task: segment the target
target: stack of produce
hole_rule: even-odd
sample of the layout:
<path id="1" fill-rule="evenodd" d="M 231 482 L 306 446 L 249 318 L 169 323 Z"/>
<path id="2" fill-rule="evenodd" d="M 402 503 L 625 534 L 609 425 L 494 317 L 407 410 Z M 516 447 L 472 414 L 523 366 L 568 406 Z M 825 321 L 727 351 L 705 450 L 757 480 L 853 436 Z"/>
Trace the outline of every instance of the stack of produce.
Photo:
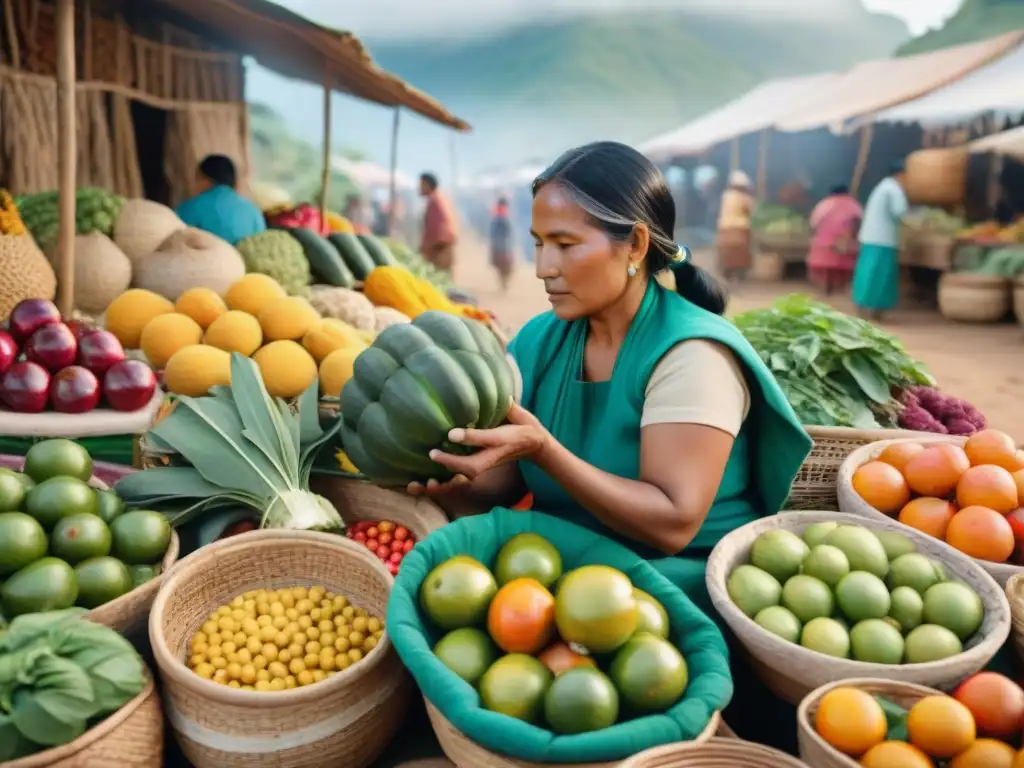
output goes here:
<path id="1" fill-rule="evenodd" d="M 361 662 L 379 643 L 385 631 L 384 619 L 353 605 L 346 596 L 333 593 L 321 586 L 262 589 L 245 592 L 212 613 L 191 639 L 188 667 L 201 677 L 234 689 L 267 692 L 289 690 L 320 682 Z"/>
<path id="2" fill-rule="evenodd" d="M 780 237 L 805 237 L 810 234 L 810 227 L 806 217 L 787 206 L 775 204 L 762 204 L 757 207 L 751 218 L 751 227 L 761 235 Z"/>
<path id="3" fill-rule="evenodd" d="M 272 229 L 243 239 L 236 245 L 243 258 L 247 272 L 264 274 L 275 279 L 290 295 L 305 296 L 308 292 L 308 287 L 311 281 L 310 266 L 302 246 L 297 239 L 285 231 Z"/>
<path id="4" fill-rule="evenodd" d="M 895 427 L 903 407 L 898 398 L 898 391 L 916 385 L 933 385 L 934 381 L 922 365 L 908 356 L 899 340 L 863 320 L 846 315 L 802 295 L 791 295 L 775 302 L 771 308 L 743 313 L 734 319 L 736 325 L 773 373 L 802 423 L 812 425 L 866 428 Z"/>
<path id="5" fill-rule="evenodd" d="M 157 576 L 171 538 L 171 527 L 162 513 L 146 510 L 126 512 L 123 501 L 115 492 L 90 488 L 93 461 L 85 449 L 70 440 L 56 439 L 36 443 L 27 453 L 22 473 L 0 468 L 0 579 L 4 580 L 0 596 L 0 613 L 8 619 L 25 614 L 79 606 L 91 609 L 115 599 Z"/>
<path id="6" fill-rule="evenodd" d="M 11 313 L 6 331 L 0 329 L 0 402 L 10 410 L 21 413 L 39 413 L 48 407 L 60 413 L 77 414 L 89 412 L 103 404 L 117 411 L 137 411 L 149 405 L 156 389 L 156 379 L 151 369 L 140 361 L 128 360 L 117 337 L 108 331 L 79 324 L 65 324 L 53 302 L 30 298 L 18 304 Z"/>
<path id="7" fill-rule="evenodd" d="M 150 290 L 174 301 L 187 291 L 196 288 L 205 288 L 221 294 L 246 273 L 246 267 L 240 252 L 226 241 L 208 232 L 194 228 L 183 228 L 173 232 L 152 251 L 135 262 L 133 286 Z"/>
<path id="8" fill-rule="evenodd" d="M 949 236 L 956 236 L 963 231 L 965 224 L 963 218 L 949 213 L 940 208 L 926 207 L 919 207 L 908 213 L 903 219 L 903 225 L 910 231 L 916 234 L 931 234 Z"/>
<path id="9" fill-rule="evenodd" d="M 978 274 L 1004 278 L 1008 280 L 1015 280 L 1020 277 L 1024 276 L 1024 246 L 1019 245 L 993 249 L 983 256 L 979 265 L 970 271 Z"/>
<path id="10" fill-rule="evenodd" d="M 433 284 L 425 279 L 417 277 L 401 266 L 379 266 L 372 270 L 365 281 L 363 290 L 366 295 L 377 307 L 384 306 L 390 307 L 413 319 L 423 312 L 434 310 L 485 321 L 491 317 L 488 313 L 472 305 L 458 304 L 452 301 Z"/>
<path id="11" fill-rule="evenodd" d="M 934 388 L 922 385 L 908 388 L 902 392 L 899 399 L 904 408 L 898 419 L 899 426 L 908 430 L 958 435 L 970 435 L 986 428 L 986 419 L 978 409 L 964 400 L 947 396 Z"/>
<path id="12" fill-rule="evenodd" d="M 12 309 L 21 301 L 34 298 L 53 299 L 56 291 L 56 278 L 52 267 L 27 230 L 13 199 L 7 191 L 0 187 L 0 287 L 0 322 L 6 320 Z"/>
<path id="13" fill-rule="evenodd" d="M 921 444 L 902 440 L 885 448 L 877 458 L 858 467 L 852 477 L 853 490 L 864 502 L 877 511 L 897 518 L 899 522 L 942 540 L 967 555 L 987 562 L 1024 564 L 1024 451 L 1018 450 L 1009 436 L 994 429 L 973 434 L 962 447 L 951 443 Z"/>
<path id="14" fill-rule="evenodd" d="M 997 245 L 1001 244 L 1024 243 L 1024 216 L 1003 227 L 999 222 L 993 221 L 982 222 L 959 230 L 956 234 L 958 239 L 983 244 Z"/>
<path id="15" fill-rule="evenodd" d="M 112 236 L 117 245 L 133 263 L 155 251 L 171 234 L 185 228 L 185 225 L 172 208 L 156 202 L 140 198 L 126 200 L 116 220 Z"/>
<path id="16" fill-rule="evenodd" d="M 125 201 L 122 197 L 99 188 L 81 188 L 76 191 L 75 209 L 76 221 L 76 233 L 80 235 L 99 232 L 109 237 L 113 234 L 116 223 Z M 59 231 L 58 197 L 57 190 L 19 197 L 17 203 L 25 224 L 43 251 L 50 251 L 55 247 Z"/>
<path id="17" fill-rule="evenodd" d="M 751 546 L 750 562 L 733 569 L 726 582 L 729 596 L 739 609 L 768 632 L 821 654 L 875 664 L 911 664 L 933 662 L 957 655 L 978 631 L 984 619 L 983 603 L 967 584 L 946 580 L 942 565 L 920 554 L 910 539 L 887 531 L 879 534 L 860 526 L 824 522 L 810 525 L 800 535 L 781 528 L 762 533 Z"/>
<path id="18" fill-rule="evenodd" d="M 328 234 L 328 229 L 322 221 L 319 208 L 307 203 L 302 203 L 296 206 L 285 204 L 264 212 L 265 219 L 269 227 L 286 229 L 305 228 L 320 234 Z"/>
<path id="19" fill-rule="evenodd" d="M 361 520 L 346 529 L 347 537 L 364 546 L 382 560 L 392 575 L 396 575 L 404 557 L 415 546 L 416 538 L 409 529 L 390 520 Z"/>
<path id="20" fill-rule="evenodd" d="M 819 701 L 813 724 L 816 733 L 834 749 L 854 759 L 866 768 L 933 768 L 937 763 L 952 768 L 1018 768 L 1024 764 L 1024 751 L 1016 752 L 1024 709 L 1024 690 L 1003 675 L 983 671 L 967 679 L 951 695 L 937 694 L 921 697 L 907 709 L 883 696 L 874 696 L 857 687 L 842 686 L 831 689 Z"/>
<path id="21" fill-rule="evenodd" d="M 70 743 L 125 705 L 145 689 L 147 677 L 144 663 L 130 643 L 115 630 L 81 619 L 82 610 L 70 609 L 15 619 L 7 632 L 0 635 L 0 764 Z M 60 760 L 40 758 L 43 764 L 59 764 Z"/>
<path id="22" fill-rule="evenodd" d="M 439 269 L 426 260 L 423 256 L 412 249 L 404 243 L 394 238 L 384 238 L 383 241 L 394 257 L 397 263 L 404 267 L 414 275 L 424 279 L 440 289 L 446 291 L 453 287 L 450 273 Z"/>
<path id="23" fill-rule="evenodd" d="M 317 386 L 315 379 L 293 405 L 270 396 L 255 362 L 234 352 L 225 382 L 201 397 L 181 396 L 161 415 L 142 440 L 146 455 L 170 461 L 172 457 L 178 465 L 158 466 L 131 474 L 120 480 L 114 488 L 130 507 L 163 509 L 175 527 L 199 518 L 243 506 L 257 511 L 260 527 L 336 531 L 344 529 L 339 515 L 329 501 L 309 491 L 309 476 L 318 451 L 336 436 L 341 420 L 320 428 Z"/>
<path id="24" fill-rule="evenodd" d="M 561 554 L 548 540 L 532 532 L 511 537 L 499 551 L 491 569 L 469 555 L 458 555 L 435 567 L 422 582 L 419 596 L 421 608 L 434 626 L 445 633 L 437 642 L 433 651 L 445 666 L 478 690 L 483 709 L 545 727 L 559 734 L 576 734 L 602 730 L 622 721 L 668 710 L 683 698 L 689 682 L 687 662 L 669 639 L 669 617 L 664 607 L 648 594 L 634 587 L 625 573 L 603 565 L 582 566 L 563 575 Z"/>

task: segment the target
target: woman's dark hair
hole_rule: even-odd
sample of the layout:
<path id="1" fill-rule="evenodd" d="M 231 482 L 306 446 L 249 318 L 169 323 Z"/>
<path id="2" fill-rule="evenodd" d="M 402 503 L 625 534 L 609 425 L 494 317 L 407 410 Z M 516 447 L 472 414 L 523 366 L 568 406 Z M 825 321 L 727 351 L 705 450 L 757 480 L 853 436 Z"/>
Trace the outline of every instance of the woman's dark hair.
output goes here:
<path id="1" fill-rule="evenodd" d="M 436 190 L 439 184 L 437 176 L 434 174 L 425 172 L 420 175 L 420 180 L 431 190 Z"/>
<path id="2" fill-rule="evenodd" d="M 669 267 L 674 273 L 677 292 L 695 305 L 719 315 L 724 313 L 727 303 L 727 294 L 709 273 L 693 264 L 684 248 L 685 260 L 680 260 L 681 250 L 674 238 L 676 212 L 675 204 L 665 177 L 645 156 L 629 146 L 604 140 L 567 151 L 535 179 L 532 186 L 533 196 L 548 183 L 557 183 L 581 206 L 591 219 L 615 241 L 623 242 L 631 239 L 637 222 L 646 224 L 651 235 L 645 262 L 651 276 Z"/>
<path id="3" fill-rule="evenodd" d="M 215 184 L 235 188 L 237 181 L 237 174 L 235 166 L 231 159 L 223 155 L 207 155 L 198 166 L 200 173 Z"/>
<path id="4" fill-rule="evenodd" d="M 829 191 L 829 195 L 845 195 L 849 194 L 849 188 L 847 184 L 840 183 L 833 186 Z"/>

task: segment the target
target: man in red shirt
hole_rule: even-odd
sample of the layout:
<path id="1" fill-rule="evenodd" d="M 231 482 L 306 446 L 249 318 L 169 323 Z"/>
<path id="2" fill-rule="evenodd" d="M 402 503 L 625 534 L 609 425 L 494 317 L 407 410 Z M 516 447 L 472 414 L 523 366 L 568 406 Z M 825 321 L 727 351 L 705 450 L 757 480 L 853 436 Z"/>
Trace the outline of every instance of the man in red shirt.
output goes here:
<path id="1" fill-rule="evenodd" d="M 451 272 L 454 263 L 455 247 L 458 237 L 458 224 L 452 204 L 439 188 L 437 177 L 429 173 L 422 173 L 419 181 L 420 193 L 426 200 L 426 206 L 420 251 L 424 257 L 436 267 Z"/>

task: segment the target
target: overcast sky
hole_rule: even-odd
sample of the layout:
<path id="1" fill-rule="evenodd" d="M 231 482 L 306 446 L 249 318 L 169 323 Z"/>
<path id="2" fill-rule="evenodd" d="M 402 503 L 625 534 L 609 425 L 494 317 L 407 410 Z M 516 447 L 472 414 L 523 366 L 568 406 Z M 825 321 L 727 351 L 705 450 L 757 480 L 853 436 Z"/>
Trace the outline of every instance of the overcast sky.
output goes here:
<path id="1" fill-rule="evenodd" d="M 570 13 L 584 10 L 631 8 L 698 8 L 717 13 L 763 14 L 826 18 L 834 13 L 837 0 L 356 0 L 277 0 L 282 4 L 319 22 L 352 31 L 359 35 L 373 37 L 407 36 L 419 32 L 435 33 L 444 31 L 465 32 L 541 17 L 553 13 Z M 938 25 L 958 8 L 963 0 L 861 0 L 871 10 L 884 10 L 905 19 L 912 32 L 917 34 Z"/>

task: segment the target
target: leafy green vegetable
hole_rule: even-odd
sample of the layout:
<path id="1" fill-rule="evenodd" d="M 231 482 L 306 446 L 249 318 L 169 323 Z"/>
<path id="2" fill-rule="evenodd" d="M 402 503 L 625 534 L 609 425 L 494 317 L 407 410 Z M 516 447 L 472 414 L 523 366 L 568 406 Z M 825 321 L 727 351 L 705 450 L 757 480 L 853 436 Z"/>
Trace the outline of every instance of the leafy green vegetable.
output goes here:
<path id="1" fill-rule="evenodd" d="M 873 428 L 895 426 L 901 407 L 894 395 L 895 390 L 918 384 L 934 385 L 934 381 L 922 365 L 908 356 L 899 340 L 863 320 L 846 315 L 808 297 L 794 294 L 776 301 L 771 308 L 746 312 L 734 318 L 734 322 L 775 376 L 790 403 L 803 423 L 810 425 Z"/>
<path id="2" fill-rule="evenodd" d="M 74 741 L 98 720 L 118 710 L 143 690 L 146 680 L 143 662 L 129 642 L 115 631 L 80 618 L 85 611 L 80 608 L 21 616 L 15 619 L 0 640 L 0 762 Z"/>

